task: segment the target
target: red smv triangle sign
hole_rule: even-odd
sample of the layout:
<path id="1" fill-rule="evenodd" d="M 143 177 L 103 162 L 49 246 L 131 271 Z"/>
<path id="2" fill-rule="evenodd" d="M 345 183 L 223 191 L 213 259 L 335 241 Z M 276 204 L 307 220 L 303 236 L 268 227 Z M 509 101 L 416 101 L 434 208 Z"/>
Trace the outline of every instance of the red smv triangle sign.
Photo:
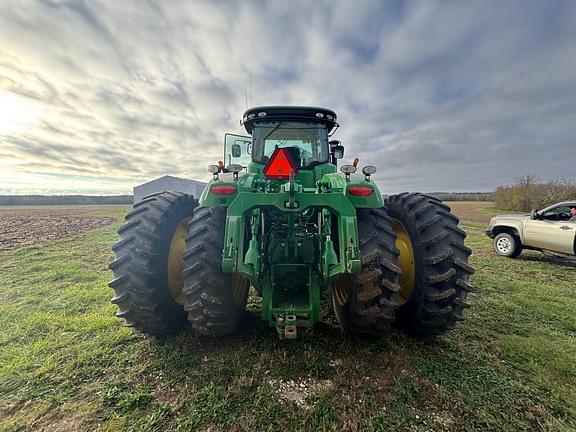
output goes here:
<path id="1" fill-rule="evenodd" d="M 289 152 L 286 148 L 277 148 L 272 154 L 263 171 L 266 178 L 278 180 L 288 180 L 292 170 L 295 176 L 298 174 L 298 168 L 294 162 Z"/>

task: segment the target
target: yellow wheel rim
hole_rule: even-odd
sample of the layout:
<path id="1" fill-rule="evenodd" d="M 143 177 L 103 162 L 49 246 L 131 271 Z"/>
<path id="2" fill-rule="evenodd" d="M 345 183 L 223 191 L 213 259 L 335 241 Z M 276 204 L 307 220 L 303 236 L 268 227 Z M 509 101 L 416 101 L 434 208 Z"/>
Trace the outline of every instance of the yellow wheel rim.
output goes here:
<path id="1" fill-rule="evenodd" d="M 401 288 L 400 295 L 400 304 L 406 303 L 410 298 L 412 294 L 415 282 L 415 262 L 412 244 L 409 234 L 403 224 L 396 219 L 393 219 L 392 226 L 396 233 L 397 237 L 396 242 L 396 246 L 400 253 L 398 260 L 398 264 L 401 269 L 399 280 Z"/>
<path id="2" fill-rule="evenodd" d="M 335 281 L 333 285 L 333 296 L 335 301 L 338 306 L 343 306 L 348 303 L 349 297 L 349 288 L 352 284 L 352 280 L 350 274 L 344 274 Z"/>
<path id="3" fill-rule="evenodd" d="M 183 281 L 183 274 L 182 274 L 184 265 L 183 260 L 183 256 L 186 244 L 185 240 L 188 232 L 188 225 L 192 218 L 193 217 L 187 217 L 180 222 L 176 228 L 171 241 L 168 259 L 168 282 L 171 295 L 175 302 L 184 305 L 184 297 L 182 291 L 184 282 Z"/>
<path id="4" fill-rule="evenodd" d="M 234 273 L 232 276 L 232 294 L 234 302 L 237 305 L 242 306 L 246 297 L 246 293 L 249 288 L 249 280 L 242 275 L 238 273 Z"/>

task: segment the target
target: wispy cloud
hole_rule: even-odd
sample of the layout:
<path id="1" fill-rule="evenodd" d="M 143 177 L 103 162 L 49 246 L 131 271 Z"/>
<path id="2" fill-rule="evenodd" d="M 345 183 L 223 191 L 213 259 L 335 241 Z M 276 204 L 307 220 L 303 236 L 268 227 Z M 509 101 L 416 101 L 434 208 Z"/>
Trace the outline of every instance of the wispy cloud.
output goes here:
<path id="1" fill-rule="evenodd" d="M 548 2 L 522 0 L 505 2 L 407 1 L 310 2 L 114 1 L 51 0 L 19 2 L 7 0 L 0 3 L 0 89 L 21 101 L 1 111 L 2 115 L 12 115 L 17 105 L 29 112 L 29 124 L 10 129 L 0 127 L 0 192 L 53 191 L 127 192 L 134 183 L 165 174 L 206 179 L 205 166 L 221 157 L 223 134 L 228 131 L 242 132 L 237 120 L 248 104 L 315 104 L 336 109 L 342 127 L 337 135 L 345 143 L 347 157 L 357 156 L 378 166 L 377 180 L 384 191 L 419 190 L 487 190 L 527 172 L 546 178 L 574 178 L 576 113 L 576 4 L 568 0 Z"/>

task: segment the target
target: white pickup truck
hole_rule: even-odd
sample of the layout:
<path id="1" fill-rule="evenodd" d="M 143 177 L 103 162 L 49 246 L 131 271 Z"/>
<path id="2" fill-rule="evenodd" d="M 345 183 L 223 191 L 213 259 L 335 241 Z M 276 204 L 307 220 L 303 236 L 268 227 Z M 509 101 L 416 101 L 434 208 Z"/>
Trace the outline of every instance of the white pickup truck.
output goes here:
<path id="1" fill-rule="evenodd" d="M 576 208 L 576 201 L 565 201 L 553 205 L 541 210 L 533 210 L 530 215 L 501 215 L 491 218 L 489 226 L 484 232 L 492 238 L 495 252 L 499 255 L 510 257 L 517 257 L 525 249 L 547 251 L 566 256 L 576 256 L 576 219 L 573 215 Z"/>

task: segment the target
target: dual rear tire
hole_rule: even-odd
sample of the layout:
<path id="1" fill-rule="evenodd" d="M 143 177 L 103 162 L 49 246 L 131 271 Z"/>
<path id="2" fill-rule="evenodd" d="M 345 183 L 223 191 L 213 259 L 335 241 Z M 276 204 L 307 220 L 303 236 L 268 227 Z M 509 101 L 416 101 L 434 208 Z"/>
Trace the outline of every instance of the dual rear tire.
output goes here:
<path id="1" fill-rule="evenodd" d="M 135 205 L 133 209 L 125 218 L 125 223 L 119 231 L 120 240 L 112 247 L 116 258 L 108 265 L 114 274 L 114 278 L 108 285 L 116 292 L 112 302 L 118 306 L 117 316 L 124 319 L 126 325 L 150 334 L 160 335 L 172 333 L 182 328 L 186 323 L 186 314 L 180 299 L 181 289 L 181 281 L 174 279 L 170 273 L 177 270 L 178 262 L 170 264 L 170 259 L 176 253 L 175 249 L 182 246 L 182 238 L 176 238 L 198 203 L 192 196 L 180 193 L 165 192 L 149 196 Z"/>
<path id="2" fill-rule="evenodd" d="M 362 260 L 362 272 L 351 279 L 348 290 L 353 293 L 344 304 L 338 300 L 341 290 L 337 282 L 333 288 L 333 301 L 336 315 L 344 329 L 352 333 L 369 334 L 379 334 L 392 323 L 411 334 L 422 336 L 432 336 L 441 334 L 453 328 L 457 322 L 464 319 L 463 310 L 470 307 L 467 297 L 472 288 L 468 280 L 474 269 L 467 263 L 471 252 L 464 244 L 466 233 L 458 227 L 458 218 L 450 212 L 450 208 L 434 197 L 416 193 L 405 193 L 389 197 L 383 210 L 359 210 L 359 237 Z M 368 321 L 357 311 L 360 305 L 362 310 L 368 310 L 375 319 Z M 366 292 L 373 292 L 375 296 L 362 303 Z M 374 255 L 374 250 L 378 251 L 378 260 L 364 259 Z M 365 276 L 378 273 L 380 277 L 371 279 Z M 380 303 L 380 313 L 375 309 Z"/>
<path id="3" fill-rule="evenodd" d="M 116 291 L 112 303 L 118 304 L 117 316 L 124 319 L 126 325 L 152 335 L 163 335 L 178 332 L 190 322 L 193 330 L 200 335 L 224 336 L 236 330 L 245 308 L 249 286 L 248 280 L 233 274 L 225 274 L 220 270 L 224 235 L 225 209 L 200 208 L 197 201 L 190 195 L 174 192 L 163 192 L 149 196 L 135 205 L 133 210 L 126 217 L 126 222 L 119 230 L 120 239 L 113 247 L 116 257 L 109 265 L 115 277 L 108 285 Z"/>
<path id="4" fill-rule="evenodd" d="M 124 319 L 126 324 L 149 334 L 162 335 L 180 331 L 189 321 L 195 333 L 219 337 L 236 332 L 245 309 L 250 283 L 240 275 L 221 272 L 221 264 L 225 226 L 225 208 L 198 208 L 198 203 L 192 196 L 180 193 L 164 192 L 144 198 L 126 217 L 126 224 L 119 230 L 120 240 L 112 247 L 117 257 L 110 265 L 115 277 L 108 285 L 116 291 L 112 302 L 118 305 L 118 316 Z M 454 328 L 456 322 L 463 320 L 463 310 L 470 306 L 466 297 L 472 289 L 468 280 L 474 269 L 467 263 L 471 250 L 464 245 L 465 232 L 458 227 L 458 218 L 451 214 L 449 207 L 433 197 L 415 193 L 391 196 L 383 209 L 362 209 L 358 211 L 358 226 L 362 268 L 360 274 L 341 278 L 332 287 L 333 304 L 337 319 L 347 332 L 366 335 L 381 335 L 394 324 L 415 335 L 433 336 Z"/>
<path id="5" fill-rule="evenodd" d="M 467 262 L 472 251 L 463 243 L 467 233 L 458 227 L 459 219 L 451 213 L 450 208 L 435 197 L 416 193 L 405 193 L 390 197 L 385 204 L 390 216 L 395 220 L 398 237 L 397 244 L 405 250 L 409 251 L 407 259 L 399 261 L 404 274 L 410 274 L 401 280 L 401 304 L 397 314 L 397 324 L 411 334 L 425 336 L 438 335 L 454 328 L 457 322 L 464 319 L 464 309 L 469 308 L 468 294 L 472 289 L 469 279 L 474 270 Z"/>

